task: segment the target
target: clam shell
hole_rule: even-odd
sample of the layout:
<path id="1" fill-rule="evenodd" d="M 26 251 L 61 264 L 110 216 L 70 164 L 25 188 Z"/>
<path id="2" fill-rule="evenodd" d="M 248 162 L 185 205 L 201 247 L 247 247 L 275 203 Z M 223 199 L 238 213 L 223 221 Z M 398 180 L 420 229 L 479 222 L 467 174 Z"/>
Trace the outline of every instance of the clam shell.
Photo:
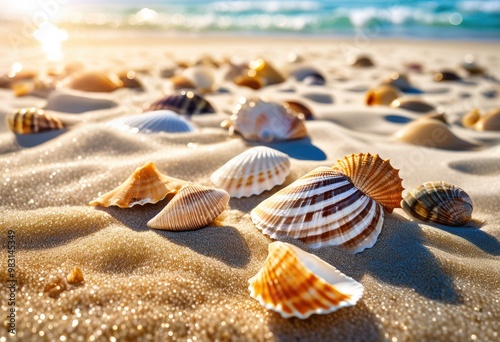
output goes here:
<path id="1" fill-rule="evenodd" d="M 391 103 L 391 107 L 396 108 L 400 108 L 420 113 L 427 113 L 433 111 L 435 111 L 435 107 L 429 104 L 417 99 L 411 99 L 399 98 L 401 99 L 396 99 Z"/>
<path id="2" fill-rule="evenodd" d="M 259 204 L 251 213 L 252 222 L 265 234 L 276 240 L 285 235 L 301 240 L 313 248 L 331 245 L 341 245 L 356 254 L 374 245 L 383 225 L 384 213 L 382 206 L 356 188 L 347 176 L 336 170 L 325 167 L 319 167 L 304 176 Z"/>
<path id="3" fill-rule="evenodd" d="M 246 99 L 236 106 L 231 117 L 231 121 L 234 128 L 237 131 L 247 140 L 268 142 L 282 140 L 299 139 L 307 136 L 307 131 L 303 121 L 282 105 L 276 103 L 263 101 L 257 98 Z"/>
<path id="4" fill-rule="evenodd" d="M 32 107 L 30 108 L 26 108 L 18 109 L 9 114 L 6 119 L 9 129 L 16 134 L 25 134 L 38 133 L 62 129 L 64 128 L 63 123 L 58 119 L 51 116 L 41 109 Z"/>
<path id="5" fill-rule="evenodd" d="M 113 206 L 117 206 L 121 208 L 130 208 L 135 205 L 143 205 L 147 203 L 156 203 L 163 199 L 169 194 L 176 194 L 187 182 L 176 178 L 165 176 L 159 172 L 154 163 L 148 161 L 144 166 L 137 168 L 133 174 L 123 183 L 113 190 L 100 196 L 96 199 L 90 202 L 89 205 L 94 206 L 101 206 L 106 207 Z"/>
<path id="6" fill-rule="evenodd" d="M 360 190 L 385 208 L 390 213 L 396 208 L 400 208 L 400 204 L 402 199 L 402 193 L 404 189 L 402 185 L 402 180 L 399 176 L 399 170 L 392 167 L 389 160 L 384 160 L 377 155 L 359 153 L 350 155 L 338 160 L 333 169 L 338 170 L 350 178 L 350 181 Z"/>
<path id="7" fill-rule="evenodd" d="M 500 108 L 498 108 L 490 111 L 479 119 L 475 126 L 476 129 L 486 131 L 500 131 Z"/>
<path id="8" fill-rule="evenodd" d="M 400 91 L 395 87 L 388 85 L 384 85 L 368 90 L 365 96 L 365 103 L 370 106 L 377 105 L 389 105 L 396 99 L 400 96 Z"/>
<path id="9" fill-rule="evenodd" d="M 249 288 L 251 297 L 259 301 L 259 303 L 267 309 L 277 312 L 284 318 L 297 317 L 304 320 L 313 314 L 328 314 L 341 308 L 355 305 L 363 295 L 364 287 L 359 283 L 339 271 L 334 267 L 312 254 L 308 253 L 293 245 L 282 242 L 273 242 L 268 245 L 269 254 L 261 270 L 249 280 Z"/>
<path id="10" fill-rule="evenodd" d="M 428 221 L 451 226 L 460 226 L 465 224 L 470 221 L 473 209 L 472 201 L 468 194 L 460 188 L 445 182 L 441 181 L 439 182 L 429 182 L 425 183 L 411 191 L 404 199 L 402 203 L 403 209 L 409 214 L 423 221 Z"/>
<path id="11" fill-rule="evenodd" d="M 161 132 L 176 133 L 187 132 L 191 132 L 195 130 L 191 123 L 174 112 L 167 110 L 163 110 L 159 111 L 148 112 L 141 114 L 128 116 L 116 119 L 107 123 L 106 125 L 123 131 L 127 131 L 131 133 L 140 133 L 147 134 Z"/>
<path id="12" fill-rule="evenodd" d="M 202 228 L 213 222 L 213 220 L 223 212 L 229 203 L 230 196 L 226 191 L 219 189 L 212 189 L 197 185 L 185 185 L 162 211 L 147 223 L 148 227 L 165 230 L 179 231 L 192 230 Z"/>
<path id="13" fill-rule="evenodd" d="M 215 113 L 215 109 L 205 98 L 192 91 L 179 91 L 165 96 L 152 103 L 147 109 L 148 111 L 167 110 L 171 110 L 179 114 L 186 115 L 200 114 L 211 113 Z"/>
<path id="14" fill-rule="evenodd" d="M 283 183 L 290 172 L 290 162 L 288 156 L 284 153 L 268 147 L 260 146 L 249 149 L 230 160 L 220 168 L 213 173 L 211 177 L 212 182 L 229 193 L 233 197 L 238 198 L 261 194 L 263 192 Z"/>
<path id="15" fill-rule="evenodd" d="M 249 73 L 249 76 L 257 76 L 264 80 L 266 85 L 281 83 L 285 81 L 285 79 L 281 73 L 277 71 L 271 63 L 263 59 L 257 59 L 249 63 L 249 69 L 254 72 Z"/>
<path id="16" fill-rule="evenodd" d="M 88 92 L 111 92 L 123 87 L 123 83 L 118 77 L 114 75 L 110 75 L 103 72 L 93 71 L 83 72 L 79 74 L 72 76 L 66 84 L 67 87 L 73 89 Z"/>
<path id="17" fill-rule="evenodd" d="M 402 142 L 420 146 L 430 147 L 455 150 L 473 149 L 479 147 L 479 145 L 463 140 L 454 134 L 447 125 L 437 120 L 426 118 L 422 118 L 411 122 L 395 133 L 395 139 Z"/>

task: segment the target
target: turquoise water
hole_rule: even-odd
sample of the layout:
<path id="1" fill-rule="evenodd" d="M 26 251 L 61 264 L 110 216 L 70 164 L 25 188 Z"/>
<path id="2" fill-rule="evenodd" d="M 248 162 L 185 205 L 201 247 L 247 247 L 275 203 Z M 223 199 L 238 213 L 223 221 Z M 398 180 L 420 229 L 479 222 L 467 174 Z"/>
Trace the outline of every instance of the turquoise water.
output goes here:
<path id="1" fill-rule="evenodd" d="M 370 36 L 385 37 L 409 37 L 437 39 L 477 39 L 500 40 L 500 0 L 341 0 L 308 0 L 298 1 L 276 0 L 248 0 L 226 1 L 198 0 L 147 0 L 142 2 L 127 0 L 93 0 L 89 1 L 61 0 L 60 11 L 54 19 L 65 25 L 96 27 L 131 28 L 149 30 L 166 30 L 172 32 L 241 32 L 253 34 L 278 33 L 294 33 L 320 35 L 349 35 L 362 33 Z M 1 4 L 7 0 L 0 0 Z"/>

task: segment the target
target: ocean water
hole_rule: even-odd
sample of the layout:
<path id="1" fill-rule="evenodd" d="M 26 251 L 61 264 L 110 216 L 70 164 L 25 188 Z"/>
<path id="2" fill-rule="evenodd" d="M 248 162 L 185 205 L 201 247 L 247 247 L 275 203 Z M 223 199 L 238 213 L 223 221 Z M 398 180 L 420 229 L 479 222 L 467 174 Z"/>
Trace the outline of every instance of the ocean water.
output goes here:
<path id="1" fill-rule="evenodd" d="M 39 1 L 31 0 L 35 9 L 39 10 L 43 3 L 57 2 L 57 11 L 53 10 L 50 19 L 64 26 L 90 29 L 107 27 L 121 29 L 156 30 L 174 32 L 200 32 L 266 34 L 344 35 L 361 34 L 378 37 L 411 37 L 433 39 L 467 39 L 500 40 L 500 0 L 302 0 L 296 1 L 280 0 L 148 0 L 139 2 L 130 0 L 43 0 Z M 0 0 L 0 6 L 7 1 L 11 6 L 2 6 L 4 19 L 11 19 L 21 15 L 27 16 L 32 15 L 26 7 L 26 1 L 22 1 L 17 13 L 12 1 Z"/>

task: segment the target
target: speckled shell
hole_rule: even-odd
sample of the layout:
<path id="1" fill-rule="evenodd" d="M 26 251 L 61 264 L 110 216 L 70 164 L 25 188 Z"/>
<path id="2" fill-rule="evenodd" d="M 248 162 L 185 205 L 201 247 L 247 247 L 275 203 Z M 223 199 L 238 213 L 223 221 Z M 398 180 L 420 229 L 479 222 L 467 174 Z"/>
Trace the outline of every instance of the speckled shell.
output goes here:
<path id="1" fill-rule="evenodd" d="M 400 108 L 419 113 L 428 113 L 435 110 L 435 107 L 427 103 L 417 99 L 413 99 L 397 98 L 399 99 L 396 99 L 391 103 L 391 107 L 396 108 Z"/>
<path id="2" fill-rule="evenodd" d="M 249 149 L 230 160 L 212 174 L 211 179 L 213 183 L 227 191 L 233 197 L 240 198 L 259 194 L 274 187 L 283 183 L 290 172 L 290 161 L 286 154 L 271 148 L 262 146 Z"/>
<path id="3" fill-rule="evenodd" d="M 249 76 L 257 76 L 264 80 L 266 85 L 281 83 L 285 81 L 285 79 L 281 73 L 276 70 L 269 62 L 263 59 L 257 59 L 249 62 L 249 68 L 251 72 L 248 73 Z"/>
<path id="4" fill-rule="evenodd" d="M 350 181 L 360 190 L 381 205 L 390 213 L 396 208 L 400 208 L 400 204 L 402 199 L 402 193 L 404 189 L 402 185 L 402 180 L 399 176 L 399 170 L 392 167 L 389 160 L 384 160 L 377 154 L 375 155 L 361 153 L 350 155 L 338 160 L 333 169 L 338 170 L 350 178 Z"/>
<path id="5" fill-rule="evenodd" d="M 226 191 L 219 189 L 212 189 L 197 185 L 185 185 L 162 211 L 147 223 L 148 227 L 165 230 L 178 231 L 193 230 L 202 228 L 213 222 L 213 220 L 223 212 L 229 203 L 230 196 Z"/>
<path id="6" fill-rule="evenodd" d="M 365 103 L 370 106 L 377 105 L 389 105 L 396 99 L 401 95 L 399 90 L 395 87 L 388 85 L 384 85 L 368 90 L 365 96 Z"/>
<path id="7" fill-rule="evenodd" d="M 51 116 L 41 109 L 32 107 L 30 108 L 26 108 L 18 109 L 8 115 L 6 119 L 9 129 L 16 134 L 28 134 L 45 132 L 55 130 L 63 129 L 64 127 L 63 123 L 58 119 Z"/>
<path id="8" fill-rule="evenodd" d="M 348 177 L 340 172 L 326 167 L 319 167 L 294 182 L 259 204 L 251 213 L 252 222 L 265 234 L 276 240 L 285 235 L 301 240 L 313 248 L 331 245 L 341 245 L 352 252 L 357 253 L 374 245 L 383 225 L 384 213 L 383 207 L 354 186 Z"/>
<path id="9" fill-rule="evenodd" d="M 423 221 L 428 221 L 451 226 L 460 226 L 465 224 L 470 221 L 473 209 L 472 201 L 468 194 L 460 188 L 445 182 L 441 181 L 439 182 L 429 182 L 425 183 L 411 191 L 404 199 L 402 203 L 403 209 L 409 214 Z"/>
<path id="10" fill-rule="evenodd" d="M 66 83 L 66 87 L 73 89 L 88 92 L 111 92 L 123 87 L 123 82 L 116 76 L 97 71 L 81 72 L 80 74 L 73 75 Z"/>
<path id="11" fill-rule="evenodd" d="M 282 242 L 273 242 L 268 245 L 269 254 L 261 270 L 249 280 L 249 288 L 251 297 L 259 301 L 259 303 L 267 309 L 277 312 L 284 318 L 296 317 L 304 320 L 313 314 L 328 314 L 341 308 L 355 305 L 363 295 L 364 287 L 359 283 L 339 271 L 334 267 L 312 254 L 308 253 L 293 245 Z"/>
<path id="12" fill-rule="evenodd" d="M 140 133 L 147 134 L 161 132 L 175 133 L 190 132 L 194 131 L 195 129 L 191 123 L 174 112 L 167 110 L 163 110 L 159 111 L 148 112 L 136 115 L 132 115 L 116 119 L 109 122 L 106 125 L 113 128 L 131 133 Z"/>
<path id="13" fill-rule="evenodd" d="M 113 206 L 117 206 L 121 208 L 130 208 L 135 205 L 143 205 L 147 203 L 156 203 L 163 199 L 169 194 L 175 194 L 188 182 L 178 179 L 166 176 L 159 172 L 154 163 L 150 162 L 141 167 L 136 169 L 134 173 L 123 183 L 115 189 L 98 197 L 98 198 L 90 202 L 89 205 L 94 206 L 101 206 L 106 207 Z"/>
<path id="14" fill-rule="evenodd" d="M 282 105 L 271 102 L 265 102 L 256 98 L 244 99 L 235 108 L 231 117 L 231 123 L 235 130 L 241 134 L 246 140 L 267 142 L 283 140 L 298 139 L 307 136 L 307 131 L 303 121 Z"/>
<path id="15" fill-rule="evenodd" d="M 206 99 L 192 91 L 187 91 L 176 92 L 165 96 L 152 103 L 146 110 L 148 111 L 167 110 L 171 110 L 182 115 L 187 115 L 211 113 L 215 113 L 215 109 Z"/>

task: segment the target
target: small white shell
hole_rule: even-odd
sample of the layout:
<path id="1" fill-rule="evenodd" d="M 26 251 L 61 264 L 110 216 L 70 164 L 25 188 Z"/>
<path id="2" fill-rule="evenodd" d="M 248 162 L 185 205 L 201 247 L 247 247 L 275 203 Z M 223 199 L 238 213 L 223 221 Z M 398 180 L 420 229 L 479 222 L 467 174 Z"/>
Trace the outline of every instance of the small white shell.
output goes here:
<path id="1" fill-rule="evenodd" d="M 233 197 L 239 198 L 253 195 L 257 195 L 263 192 L 283 183 L 290 172 L 290 161 L 286 154 L 268 147 L 262 146 L 258 146 L 250 149 L 233 158 L 212 174 L 211 181 L 218 186 L 224 189 Z"/>
<path id="2" fill-rule="evenodd" d="M 195 130 L 191 123 L 171 110 L 161 110 L 159 111 L 154 111 L 141 114 L 133 115 L 120 118 L 110 121 L 106 125 L 123 131 L 127 131 L 131 133 L 140 133 L 147 134 L 161 132 L 175 133 L 186 132 L 191 132 Z"/>

